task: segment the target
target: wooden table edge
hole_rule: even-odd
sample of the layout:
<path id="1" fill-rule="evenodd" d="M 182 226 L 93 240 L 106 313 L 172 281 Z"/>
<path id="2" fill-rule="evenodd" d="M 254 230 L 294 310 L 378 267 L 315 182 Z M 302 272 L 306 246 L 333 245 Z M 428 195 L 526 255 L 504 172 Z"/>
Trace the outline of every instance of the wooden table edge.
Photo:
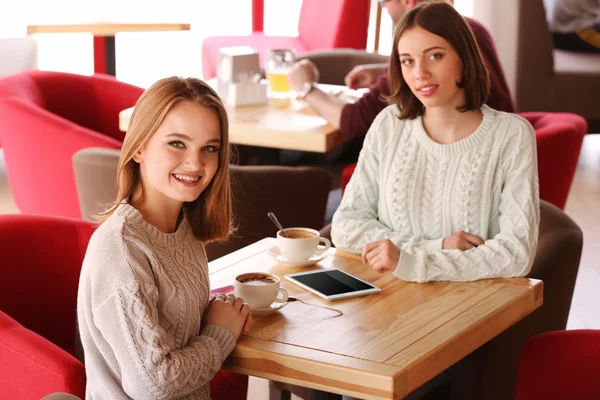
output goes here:
<path id="1" fill-rule="evenodd" d="M 407 394 L 406 377 L 407 371 L 400 367 L 346 356 L 274 341 L 243 336 L 239 340 L 235 349 L 223 365 L 223 369 L 238 373 L 244 374 L 320 390 L 366 399 L 380 400 L 385 399 L 394 399 Z"/>
<path id="2" fill-rule="evenodd" d="M 529 285 L 529 289 L 519 296 L 515 298 L 505 307 L 487 316 L 484 320 L 500 319 L 501 316 L 512 315 L 510 324 L 505 328 L 491 329 L 495 324 L 482 323 L 483 328 L 491 331 L 484 337 L 479 336 L 478 340 L 472 341 L 462 340 L 461 343 L 467 345 L 462 353 L 470 354 L 498 336 L 507 329 L 509 329 L 528 316 L 541 306 L 543 302 L 543 282 L 537 279 L 527 278 Z M 418 364 L 426 365 L 430 373 L 428 360 L 423 358 L 414 364 L 402 366 L 410 371 L 407 375 L 407 388 L 410 393 L 428 381 L 428 379 L 422 378 L 419 374 L 422 369 Z M 435 374 L 436 375 L 442 372 L 464 358 L 440 357 L 438 354 L 437 363 L 439 367 Z M 510 284 L 515 284 L 517 279 L 524 279 L 522 278 L 517 278 L 513 279 L 506 279 L 505 283 Z M 437 329 L 443 329 L 444 325 L 450 324 L 456 318 L 453 318 Z M 401 365 L 390 363 L 393 357 L 385 363 L 402 367 Z M 453 341 L 461 340 L 461 338 L 455 337 Z M 528 304 L 527 308 L 523 310 L 523 306 Z M 469 309 L 477 308 L 476 304 Z M 462 336 L 468 335 L 466 331 Z M 479 329 L 474 327 L 473 331 Z"/>
<path id="3" fill-rule="evenodd" d="M 192 25 L 188 23 L 98 23 L 91 23 L 89 24 L 49 24 L 27 25 L 27 34 L 56 33 L 90 33 L 96 36 L 113 36 L 117 33 L 126 32 L 140 32 L 163 31 L 189 31 Z"/>

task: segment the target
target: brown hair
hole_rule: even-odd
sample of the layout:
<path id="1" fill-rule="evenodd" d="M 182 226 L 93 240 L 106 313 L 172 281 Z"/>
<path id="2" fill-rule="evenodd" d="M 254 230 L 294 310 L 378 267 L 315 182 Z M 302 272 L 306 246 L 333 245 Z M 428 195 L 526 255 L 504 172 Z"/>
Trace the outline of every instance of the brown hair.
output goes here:
<path id="1" fill-rule="evenodd" d="M 404 15 L 395 28 L 392 53 L 389 64 L 388 75 L 390 94 L 387 99 L 390 104 L 397 104 L 400 114 L 399 119 L 413 119 L 424 114 L 424 106 L 421 102 L 412 92 L 403 77 L 398 50 L 398 42 L 405 31 L 417 26 L 443 38 L 451 44 L 461 59 L 463 66 L 461 81 L 456 83 L 458 87 L 464 89 L 465 95 L 465 104 L 456 109 L 461 112 L 480 109 L 489 94 L 489 75 L 479 48 L 470 27 L 461 15 L 448 3 L 444 1 L 427 1 L 419 4 Z"/>
<path id="2" fill-rule="evenodd" d="M 218 156 L 218 167 L 214 177 L 198 198 L 192 202 L 184 203 L 185 214 L 196 238 L 205 242 L 226 239 L 232 230 L 232 207 L 229 163 L 230 155 L 227 114 L 222 102 L 214 90 L 202 80 L 191 78 L 170 77 L 158 81 L 145 91 L 139 99 L 132 114 L 122 148 L 117 175 L 118 190 L 116 200 L 107 211 L 101 214 L 98 218 L 101 224 L 111 215 L 123 200 L 135 205 L 144 199 L 143 186 L 140 198 L 132 199 L 135 189 L 141 184 L 139 164 L 132 158 L 149 140 L 155 133 L 174 104 L 184 101 L 198 104 L 215 112 L 219 118 L 221 146 Z"/>

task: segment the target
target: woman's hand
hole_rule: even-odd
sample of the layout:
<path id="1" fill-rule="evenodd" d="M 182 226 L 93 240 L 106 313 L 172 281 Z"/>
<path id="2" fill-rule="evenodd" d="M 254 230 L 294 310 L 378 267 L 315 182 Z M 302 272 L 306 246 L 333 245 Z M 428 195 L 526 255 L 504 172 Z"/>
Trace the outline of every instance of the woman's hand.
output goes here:
<path id="1" fill-rule="evenodd" d="M 467 233 L 463 231 L 458 231 L 452 235 L 444 238 L 442 245 L 442 249 L 458 249 L 464 251 L 471 249 L 480 245 L 484 244 L 484 240 L 478 236 Z"/>
<path id="2" fill-rule="evenodd" d="M 358 65 L 353 68 L 346 76 L 344 79 L 345 83 L 348 87 L 352 89 L 367 88 L 374 84 L 378 77 L 380 75 L 384 72 L 385 68 L 369 65 Z"/>
<path id="3" fill-rule="evenodd" d="M 249 306 L 244 303 L 243 299 L 231 294 L 220 294 L 210 302 L 208 309 L 205 314 L 203 324 L 206 326 L 212 324 L 221 326 L 229 330 L 237 340 L 241 334 L 249 331 L 251 326 L 252 318 Z"/>
<path id="4" fill-rule="evenodd" d="M 377 271 L 381 273 L 392 271 L 393 272 L 396 268 L 399 261 L 400 253 L 400 249 L 388 239 L 385 240 L 368 243 L 363 247 L 362 255 L 362 262 L 371 266 Z"/>

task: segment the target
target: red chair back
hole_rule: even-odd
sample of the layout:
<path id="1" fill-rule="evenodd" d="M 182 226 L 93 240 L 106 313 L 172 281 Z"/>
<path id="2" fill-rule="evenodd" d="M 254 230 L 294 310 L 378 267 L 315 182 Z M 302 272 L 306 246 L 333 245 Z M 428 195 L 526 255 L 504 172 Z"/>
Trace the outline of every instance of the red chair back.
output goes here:
<path id="1" fill-rule="evenodd" d="M 337 48 L 343 48 L 366 49 L 367 40 L 370 0 L 330 0 L 326 1 L 316 0 L 303 0 L 298 26 L 299 38 L 308 51 Z"/>
<path id="2" fill-rule="evenodd" d="M 84 255 L 94 227 L 90 222 L 56 217 L 20 215 L 0 215 L 0 307 L 0 398 L 13 399 L 39 398 L 53 392 L 60 391 L 74 394 L 83 398 L 85 391 L 85 367 L 74 357 L 76 332 L 76 304 L 79 276 Z"/>
<path id="3" fill-rule="evenodd" d="M 576 170 L 583 139 L 587 131 L 587 123 L 584 118 L 576 114 L 564 113 L 534 112 L 519 113 L 531 123 L 536 133 L 540 198 L 553 204 L 561 209 L 565 207 L 574 175 Z"/>
<path id="4" fill-rule="evenodd" d="M 103 75 L 85 76 L 57 72 L 27 71 L 0 80 L 0 142 L 3 148 L 9 183 L 18 208 L 24 213 L 62 216 L 76 218 L 81 218 L 72 164 L 72 158 L 75 152 L 86 147 L 120 148 L 124 134 L 118 130 L 118 112 L 134 105 L 143 90 Z"/>
<path id="5" fill-rule="evenodd" d="M 18 214 L 14 215 L 0 215 L 0 308 L 0 399 L 37 399 L 55 392 L 65 392 L 84 398 L 86 381 L 84 365 L 75 358 L 76 334 L 76 311 L 78 284 L 82 264 L 89 240 L 95 228 L 91 222 L 64 218 Z M 211 381 L 211 397 L 215 400 L 245 400 L 247 396 L 248 376 L 220 370 Z"/>
<path id="6" fill-rule="evenodd" d="M 525 344 L 521 354 L 518 374 L 516 400 L 591 400 L 600 399 L 600 330 L 572 330 L 570 331 L 557 331 L 544 333 L 533 336 Z"/>

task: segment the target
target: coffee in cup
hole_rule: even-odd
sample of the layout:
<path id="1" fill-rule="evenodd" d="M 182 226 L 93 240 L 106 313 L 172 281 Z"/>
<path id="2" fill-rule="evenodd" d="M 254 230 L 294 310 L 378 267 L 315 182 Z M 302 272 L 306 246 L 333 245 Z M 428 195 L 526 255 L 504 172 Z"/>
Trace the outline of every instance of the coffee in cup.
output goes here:
<path id="1" fill-rule="evenodd" d="M 286 290 L 280 287 L 280 281 L 279 277 L 273 274 L 260 272 L 252 272 L 242 274 L 237 276 L 234 283 L 235 295 L 242 298 L 249 305 L 251 309 L 256 309 L 267 308 L 276 300 L 280 302 L 286 302 L 288 298 L 288 294 Z"/>
<path id="2" fill-rule="evenodd" d="M 277 241 L 280 252 L 288 261 L 304 261 L 313 256 L 320 256 L 331 247 L 331 243 L 327 238 L 319 237 L 319 231 L 314 229 L 298 227 L 291 227 L 277 232 Z M 285 236 L 281 233 L 285 231 Z M 319 247 L 320 243 L 324 247 Z"/>

